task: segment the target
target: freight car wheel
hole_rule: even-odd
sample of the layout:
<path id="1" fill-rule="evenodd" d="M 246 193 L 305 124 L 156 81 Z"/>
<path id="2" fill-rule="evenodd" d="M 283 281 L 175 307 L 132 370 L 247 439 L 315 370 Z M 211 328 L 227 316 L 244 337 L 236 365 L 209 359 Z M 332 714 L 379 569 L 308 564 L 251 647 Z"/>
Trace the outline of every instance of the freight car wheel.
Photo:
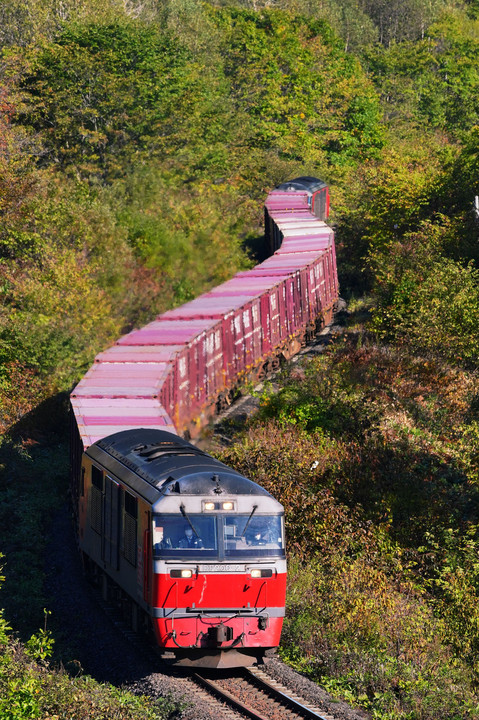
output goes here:
<path id="1" fill-rule="evenodd" d="M 267 378 L 268 376 L 272 371 L 272 362 L 268 359 L 260 368 L 257 374 L 257 382 L 261 382 Z"/>
<path id="2" fill-rule="evenodd" d="M 224 412 L 225 412 L 227 408 L 228 408 L 230 403 L 229 404 L 227 393 L 222 392 L 218 397 L 216 403 L 216 413 L 219 415 Z"/>
<path id="3" fill-rule="evenodd" d="M 281 366 L 284 361 L 284 357 L 282 355 L 278 355 L 278 356 L 273 357 L 271 361 L 271 372 L 277 372 L 280 370 Z"/>

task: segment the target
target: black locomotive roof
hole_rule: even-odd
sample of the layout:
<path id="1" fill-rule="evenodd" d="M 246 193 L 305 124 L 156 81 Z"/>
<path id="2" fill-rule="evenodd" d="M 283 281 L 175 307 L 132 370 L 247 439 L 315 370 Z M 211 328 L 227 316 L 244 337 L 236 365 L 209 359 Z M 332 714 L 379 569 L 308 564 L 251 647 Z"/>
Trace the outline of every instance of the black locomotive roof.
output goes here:
<path id="1" fill-rule="evenodd" d="M 265 489 L 210 456 L 182 438 L 166 431 L 139 428 L 116 433 L 100 440 L 89 447 L 85 453 L 152 503 L 165 492 L 184 494 L 218 495 L 222 493 L 240 495 L 270 495 Z"/>
<path id="2" fill-rule="evenodd" d="M 302 176 L 281 184 L 275 189 L 285 191 L 302 190 L 311 193 L 311 194 L 327 186 L 325 182 L 317 178 L 309 176 Z"/>

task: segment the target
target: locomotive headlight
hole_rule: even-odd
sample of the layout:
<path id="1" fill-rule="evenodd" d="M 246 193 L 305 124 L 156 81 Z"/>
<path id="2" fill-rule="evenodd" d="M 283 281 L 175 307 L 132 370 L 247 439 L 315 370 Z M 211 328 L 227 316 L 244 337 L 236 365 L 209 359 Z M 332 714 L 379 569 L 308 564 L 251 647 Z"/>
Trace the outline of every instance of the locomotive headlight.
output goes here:
<path id="1" fill-rule="evenodd" d="M 190 569 L 176 569 L 170 571 L 170 577 L 175 578 L 191 578 L 194 572 Z"/>
<path id="2" fill-rule="evenodd" d="M 257 568 L 255 569 L 251 569 L 250 574 L 252 578 L 271 578 L 273 575 L 273 570 L 271 569 L 261 569 Z"/>
<path id="3" fill-rule="evenodd" d="M 204 509 L 207 510 L 214 510 L 215 508 L 215 503 L 213 502 L 205 502 L 204 505 Z"/>
<path id="4" fill-rule="evenodd" d="M 234 509 L 234 503 L 232 502 L 223 502 L 222 505 L 222 509 L 228 511 L 230 511 Z"/>

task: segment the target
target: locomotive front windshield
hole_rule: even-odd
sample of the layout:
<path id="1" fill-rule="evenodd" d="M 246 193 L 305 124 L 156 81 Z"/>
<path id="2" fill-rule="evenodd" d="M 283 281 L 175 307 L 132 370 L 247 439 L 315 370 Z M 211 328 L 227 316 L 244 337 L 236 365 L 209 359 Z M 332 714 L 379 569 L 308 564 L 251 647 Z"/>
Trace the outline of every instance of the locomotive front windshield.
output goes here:
<path id="1" fill-rule="evenodd" d="M 224 517 L 223 530 L 223 543 L 226 556 L 256 555 L 273 555 L 284 554 L 284 548 L 282 524 L 281 516 L 265 516 L 237 515 Z"/>
<path id="2" fill-rule="evenodd" d="M 284 537 L 282 517 L 270 515 L 190 515 L 186 518 L 175 516 L 153 516 L 153 547 L 156 555 L 175 557 L 193 555 L 208 557 L 284 556 Z"/>
<path id="3" fill-rule="evenodd" d="M 161 554 L 171 555 L 200 553 L 209 556 L 216 556 L 218 547 L 217 536 L 217 517 L 204 515 L 189 515 L 187 519 L 176 516 L 155 516 L 153 522 L 153 544 L 154 550 Z"/>

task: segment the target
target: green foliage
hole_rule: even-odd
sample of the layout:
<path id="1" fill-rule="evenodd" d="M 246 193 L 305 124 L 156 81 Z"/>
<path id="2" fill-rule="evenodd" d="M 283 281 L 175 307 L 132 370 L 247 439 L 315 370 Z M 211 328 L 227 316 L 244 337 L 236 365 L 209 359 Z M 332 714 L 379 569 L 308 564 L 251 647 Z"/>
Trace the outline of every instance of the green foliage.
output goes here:
<path id="1" fill-rule="evenodd" d="M 35 663 L 22 645 L 16 641 L 9 639 L 0 656 L 0 716 L 6 720 L 32 720 L 36 718 L 55 717 L 68 717 L 74 720 L 80 720 L 86 717 L 96 720 L 116 717 L 128 720 L 160 720 L 171 716 L 171 712 L 177 709 L 174 703 L 167 699 L 153 700 L 149 698 L 132 694 L 107 685 L 100 685 L 89 677 L 71 678 L 62 670 L 54 670 Z M 33 637 L 29 645 L 34 646 L 38 640 Z"/>
<path id="2" fill-rule="evenodd" d="M 214 284 L 218 284 L 232 276 L 236 268 L 247 265 L 235 239 L 244 228 L 244 213 L 248 207 L 241 200 L 236 190 L 224 183 L 212 184 L 203 181 L 186 187 L 180 185 L 174 175 L 162 172 L 153 164 L 147 164 L 133 171 L 122 181 L 115 183 L 113 190 L 115 203 L 118 207 L 118 217 L 121 224 L 126 230 L 128 243 L 145 266 L 159 273 L 165 274 L 170 282 L 177 283 L 174 298 L 168 298 L 168 304 L 164 303 L 164 309 L 173 302 L 177 304 L 182 297 L 190 299 Z"/>
<path id="3" fill-rule="evenodd" d="M 470 265 L 466 267 L 446 258 L 431 263 L 426 272 L 414 270 L 406 271 L 394 290 L 391 304 L 379 309 L 375 317 L 377 327 L 387 334 L 393 327 L 397 335 L 404 342 L 419 350 L 433 352 L 454 361 L 476 364 L 479 352 L 479 272 Z"/>
<path id="4" fill-rule="evenodd" d="M 283 375 L 282 382 L 283 387 L 276 393 L 264 392 L 261 405 L 262 417 L 275 417 L 283 425 L 297 425 L 310 433 L 315 432 L 325 436 L 323 442 L 331 442 L 333 437 L 344 438 L 363 432 L 369 427 L 373 419 L 364 402 L 364 396 L 351 384 L 350 379 L 354 371 L 350 364 L 346 361 L 332 368 L 328 361 L 307 364 L 304 368 L 295 368 L 288 374 Z"/>
<path id="5" fill-rule="evenodd" d="M 365 555 L 351 559 L 332 543 L 325 527 L 325 553 L 314 555 L 307 567 L 293 557 L 289 567 L 288 612 L 283 641 L 283 657 L 318 680 L 334 696 L 362 706 L 378 718 L 433 718 L 468 717 L 471 711 L 474 717 L 476 698 L 462 691 L 471 681 L 466 667 L 453 663 L 447 643 L 444 622 L 436 618 L 416 588 L 404 578 L 394 580 L 384 567 L 380 567 L 373 554 L 367 554 L 368 536 L 357 539 Z M 404 561 L 397 549 L 390 548 L 389 552 L 396 560 L 396 579 L 403 575 L 401 568 Z M 347 534 L 355 537 L 354 529 Z"/>
<path id="6" fill-rule="evenodd" d="M 418 39 L 423 37 L 425 32 L 444 4 L 441 0 L 433 0 L 429 2 L 422 0 L 408 0 L 404 2 L 397 0 L 390 2 L 383 0 L 361 0 L 360 5 L 362 9 L 371 19 L 377 28 L 379 41 L 386 46 L 409 39 Z"/>
<path id="7" fill-rule="evenodd" d="M 419 351 L 427 351 L 441 355 L 452 361 L 476 363 L 479 349 L 479 338 L 477 331 L 479 315 L 479 275 L 471 263 L 464 265 L 444 255 L 455 242 L 451 239 L 454 229 L 447 218 L 437 218 L 435 223 L 424 222 L 417 232 L 406 232 L 402 237 L 381 243 L 375 238 L 375 245 L 370 248 L 368 260 L 375 278 L 379 304 L 374 314 L 374 326 L 383 337 L 395 337 Z"/>
<path id="8" fill-rule="evenodd" d="M 52 43 L 34 49 L 23 59 L 25 100 L 22 120 L 37 132 L 43 130 L 55 162 L 62 164 L 74 163 L 82 173 L 118 174 L 121 168 L 122 153 L 134 143 L 136 152 L 166 142 L 164 123 L 187 88 L 187 51 L 169 35 L 158 30 L 153 26 L 125 22 L 112 25 L 90 25 L 65 28 Z M 14 55 L 10 62 L 19 63 Z"/>
<path id="9" fill-rule="evenodd" d="M 253 122 L 254 135 L 249 141 L 253 146 L 278 148 L 289 157 L 307 154 L 316 165 L 323 165 L 326 159 L 335 164 L 346 164 L 360 157 L 374 156 L 382 144 L 377 98 L 355 59 L 343 52 L 329 26 L 323 21 L 308 20 L 276 11 L 248 12 L 227 9 L 216 13 L 223 32 L 226 76 L 234 78 L 233 92 L 236 103 L 249 114 Z"/>
<path id="10" fill-rule="evenodd" d="M 452 135 L 460 135 L 461 131 L 468 130 L 479 121 L 477 94 L 479 80 L 478 61 L 479 46 L 478 41 L 477 20 L 473 20 L 460 9 L 446 11 L 430 26 L 422 40 L 393 44 L 389 48 L 373 47 L 367 51 L 367 61 L 381 90 L 386 111 L 391 119 L 401 117 L 416 123 L 427 121 L 434 127 L 446 129 Z"/>

